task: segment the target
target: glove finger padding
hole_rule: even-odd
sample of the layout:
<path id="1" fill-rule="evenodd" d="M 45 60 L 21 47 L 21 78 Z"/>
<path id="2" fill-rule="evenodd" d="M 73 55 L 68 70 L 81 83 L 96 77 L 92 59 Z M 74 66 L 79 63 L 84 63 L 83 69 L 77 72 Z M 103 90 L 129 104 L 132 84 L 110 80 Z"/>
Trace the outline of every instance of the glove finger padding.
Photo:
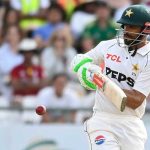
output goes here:
<path id="1" fill-rule="evenodd" d="M 92 63 L 93 62 L 92 58 L 89 57 L 85 55 L 81 54 L 77 54 L 73 59 L 71 63 L 71 70 L 76 73 L 77 73 L 80 68 L 81 67 L 86 64 Z"/>
<path id="2" fill-rule="evenodd" d="M 93 64 L 87 63 L 89 64 L 86 64 L 81 67 L 79 68 L 81 69 L 79 69 L 77 74 L 80 82 L 82 86 L 89 90 L 96 90 L 97 88 L 97 87 L 93 81 L 93 75 L 91 74 L 98 74 L 102 72 L 102 69 L 98 66 Z"/>

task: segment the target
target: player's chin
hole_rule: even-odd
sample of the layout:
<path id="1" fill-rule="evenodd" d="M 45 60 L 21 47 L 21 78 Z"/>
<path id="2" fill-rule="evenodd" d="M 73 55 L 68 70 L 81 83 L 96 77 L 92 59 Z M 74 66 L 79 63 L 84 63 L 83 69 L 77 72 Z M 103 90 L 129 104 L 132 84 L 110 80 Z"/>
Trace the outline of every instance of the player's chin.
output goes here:
<path id="1" fill-rule="evenodd" d="M 131 45 L 129 44 L 133 43 L 133 40 L 125 39 L 124 38 L 124 43 L 127 45 Z"/>

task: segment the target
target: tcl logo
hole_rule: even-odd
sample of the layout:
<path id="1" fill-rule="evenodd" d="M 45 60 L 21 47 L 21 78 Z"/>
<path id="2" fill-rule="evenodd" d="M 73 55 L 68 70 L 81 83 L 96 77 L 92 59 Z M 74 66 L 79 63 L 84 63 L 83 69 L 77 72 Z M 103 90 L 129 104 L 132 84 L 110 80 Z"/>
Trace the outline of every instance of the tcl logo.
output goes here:
<path id="1" fill-rule="evenodd" d="M 106 58 L 108 59 L 112 59 L 110 60 L 117 62 L 121 62 L 120 57 L 121 56 L 114 55 L 107 53 L 107 54 Z"/>

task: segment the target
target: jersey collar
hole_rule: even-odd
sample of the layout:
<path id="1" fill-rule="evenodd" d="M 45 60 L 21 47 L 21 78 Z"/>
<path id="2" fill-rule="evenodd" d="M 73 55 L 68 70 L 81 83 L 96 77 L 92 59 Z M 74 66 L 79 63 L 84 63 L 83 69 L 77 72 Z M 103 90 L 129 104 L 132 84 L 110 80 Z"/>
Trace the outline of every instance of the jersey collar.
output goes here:
<path id="1" fill-rule="evenodd" d="M 149 43 L 137 50 L 137 53 L 143 56 L 144 56 L 148 53 L 150 52 L 150 41 Z"/>

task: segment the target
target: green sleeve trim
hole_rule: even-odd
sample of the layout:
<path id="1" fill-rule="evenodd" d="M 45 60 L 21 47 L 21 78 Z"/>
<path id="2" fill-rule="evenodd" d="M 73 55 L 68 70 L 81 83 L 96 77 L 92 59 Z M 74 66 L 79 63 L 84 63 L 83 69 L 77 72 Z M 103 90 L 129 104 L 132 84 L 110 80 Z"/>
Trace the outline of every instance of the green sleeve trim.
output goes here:
<path id="1" fill-rule="evenodd" d="M 96 90 L 96 85 L 91 82 L 87 80 L 87 76 L 86 75 L 87 69 L 85 68 L 83 68 L 82 73 L 82 78 L 85 84 L 89 87 L 94 90 Z"/>
<path id="2" fill-rule="evenodd" d="M 78 72 L 79 68 L 83 65 L 89 62 L 92 62 L 92 59 L 88 58 L 83 59 L 82 61 L 79 61 L 81 62 L 77 64 L 74 69 L 74 72 Z"/>

